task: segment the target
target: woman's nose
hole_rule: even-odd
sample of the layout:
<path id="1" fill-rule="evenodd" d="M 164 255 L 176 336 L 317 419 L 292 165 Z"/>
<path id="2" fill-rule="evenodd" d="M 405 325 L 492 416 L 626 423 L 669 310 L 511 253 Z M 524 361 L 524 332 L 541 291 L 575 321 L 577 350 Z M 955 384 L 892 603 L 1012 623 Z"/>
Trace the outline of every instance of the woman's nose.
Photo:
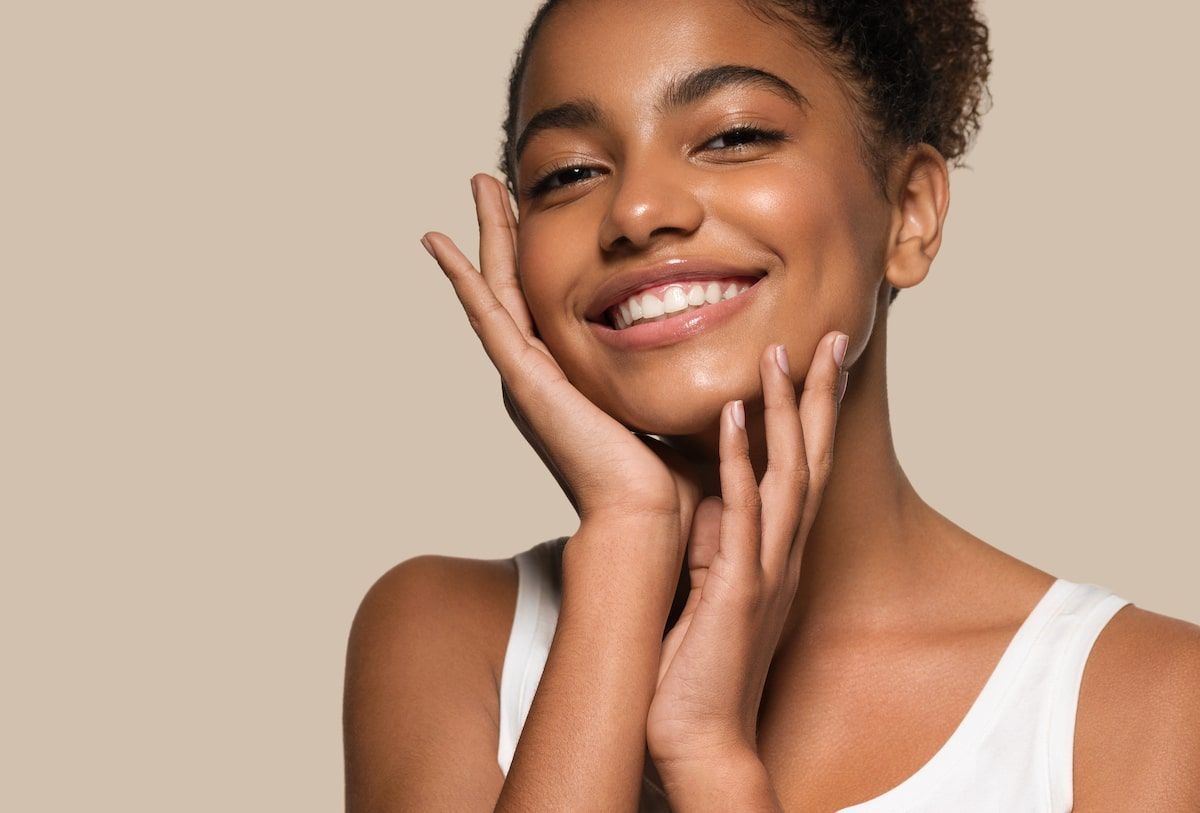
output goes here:
<path id="1" fill-rule="evenodd" d="M 662 232 L 693 233 L 699 226 L 705 213 L 700 201 L 685 181 L 686 170 L 679 168 L 652 167 L 647 162 L 636 166 L 627 165 L 623 169 L 599 232 L 601 248 L 606 251 L 619 250 L 624 243 L 640 249 L 645 247 Z"/>

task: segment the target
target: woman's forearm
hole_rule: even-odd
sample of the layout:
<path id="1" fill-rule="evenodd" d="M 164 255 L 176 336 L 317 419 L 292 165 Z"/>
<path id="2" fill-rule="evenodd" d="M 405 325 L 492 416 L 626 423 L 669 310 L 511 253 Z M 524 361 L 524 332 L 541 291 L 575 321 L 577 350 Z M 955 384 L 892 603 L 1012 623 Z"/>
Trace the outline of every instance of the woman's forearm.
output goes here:
<path id="1" fill-rule="evenodd" d="M 587 808 L 636 811 L 644 766 L 647 711 L 654 693 L 664 628 L 682 563 L 678 523 L 665 518 L 623 519 L 611 522 L 585 522 L 564 548 L 562 601 L 555 634 L 536 695 L 524 725 L 496 810 L 555 810 Z"/>

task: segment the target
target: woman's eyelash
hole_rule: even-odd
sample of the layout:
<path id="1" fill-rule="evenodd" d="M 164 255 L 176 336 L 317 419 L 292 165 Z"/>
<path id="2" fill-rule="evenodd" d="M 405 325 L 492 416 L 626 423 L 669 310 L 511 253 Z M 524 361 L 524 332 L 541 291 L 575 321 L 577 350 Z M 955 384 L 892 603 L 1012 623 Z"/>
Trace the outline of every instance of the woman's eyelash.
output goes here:
<path id="1" fill-rule="evenodd" d="M 732 135 L 743 136 L 751 135 L 756 136 L 758 142 L 770 142 L 783 140 L 786 134 L 782 131 L 748 125 L 740 125 L 721 131 L 704 143 L 706 144 L 716 139 Z M 745 144 L 743 142 L 730 148 L 735 149 Z"/>
<path id="2" fill-rule="evenodd" d="M 571 185 L 586 178 L 578 178 L 556 186 L 551 182 L 561 175 L 573 171 L 587 171 L 595 168 L 588 165 L 575 163 L 565 163 L 550 168 L 541 176 L 526 187 L 525 194 L 528 198 L 539 198 L 553 189 Z M 703 143 L 708 144 L 715 140 L 733 136 L 740 138 L 753 138 L 755 142 L 763 143 L 780 141 L 786 138 L 786 134 L 780 130 L 748 125 L 740 125 L 720 131 Z M 726 147 L 717 149 L 724 151 L 745 149 L 752 142 L 744 141 Z"/>
<path id="3" fill-rule="evenodd" d="M 587 171 L 594 168 L 587 165 L 566 163 L 561 165 L 553 166 L 544 173 L 541 177 L 530 184 L 525 191 L 526 196 L 531 199 L 540 197 L 553 189 L 568 185 L 584 178 L 577 178 L 573 181 L 555 186 L 551 182 L 560 175 L 573 171 Z"/>

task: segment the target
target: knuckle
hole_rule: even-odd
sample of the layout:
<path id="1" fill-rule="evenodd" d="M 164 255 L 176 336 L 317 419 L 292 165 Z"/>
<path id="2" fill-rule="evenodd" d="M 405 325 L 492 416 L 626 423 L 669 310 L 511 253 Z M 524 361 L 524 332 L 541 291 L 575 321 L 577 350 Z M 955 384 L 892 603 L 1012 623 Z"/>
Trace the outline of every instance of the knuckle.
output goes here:
<path id="1" fill-rule="evenodd" d="M 758 590 L 744 590 L 739 592 L 735 602 L 735 612 L 747 619 L 757 619 L 762 615 L 766 605 L 764 594 Z"/>
<path id="2" fill-rule="evenodd" d="M 800 460 L 797 464 L 793 472 L 793 476 L 797 485 L 800 490 L 805 490 L 810 486 L 812 479 L 812 473 L 806 461 Z"/>
<path id="3" fill-rule="evenodd" d="M 769 416 L 779 420 L 777 416 L 789 419 L 794 411 L 794 393 L 790 394 L 790 389 L 786 392 L 770 394 L 764 398 L 764 410 Z"/>
<path id="4" fill-rule="evenodd" d="M 832 444 L 825 448 L 820 456 L 818 463 L 819 474 L 817 479 L 822 483 L 827 482 L 831 475 L 834 465 L 834 458 Z"/>
<path id="5" fill-rule="evenodd" d="M 521 293 L 520 287 L 512 278 L 505 278 L 493 283 L 498 295 L 512 296 Z"/>
<path id="6" fill-rule="evenodd" d="M 788 482 L 807 482 L 809 475 L 807 463 L 801 455 L 782 455 L 768 460 L 767 471 L 773 473 L 775 479 L 782 479 Z"/>
<path id="7" fill-rule="evenodd" d="M 498 318 L 503 307 L 494 297 L 488 297 L 467 310 L 469 321 L 476 333 L 482 335 L 486 326 Z"/>
<path id="8" fill-rule="evenodd" d="M 464 310 L 471 325 L 475 327 L 483 323 L 486 319 L 487 307 L 487 303 L 479 301 L 477 297 L 469 295 L 468 289 L 463 289 L 461 297 Z"/>
<path id="9" fill-rule="evenodd" d="M 758 488 L 751 488 L 748 484 L 742 487 L 737 488 L 726 503 L 726 507 L 753 517 L 757 517 L 761 508 L 761 499 Z"/>
<path id="10" fill-rule="evenodd" d="M 724 594 L 728 597 L 733 612 L 746 617 L 754 617 L 765 607 L 765 594 L 762 588 L 763 581 L 761 567 L 751 565 L 745 573 L 733 578 L 722 572 L 710 571 L 708 578 L 723 582 Z"/>
<path id="11" fill-rule="evenodd" d="M 505 310 L 500 301 L 493 296 L 489 296 L 484 298 L 477 308 L 480 316 L 485 319 L 492 319 L 498 317 L 501 312 Z"/>
<path id="12" fill-rule="evenodd" d="M 548 409 L 553 399 L 554 388 L 566 379 L 561 372 L 547 362 L 546 356 L 535 348 L 526 345 L 518 352 L 514 362 L 516 374 L 522 382 L 528 398 L 536 398 L 539 407 Z"/>
<path id="13" fill-rule="evenodd" d="M 515 361 L 517 368 L 524 377 L 529 378 L 537 376 L 543 367 L 544 357 L 541 353 L 530 345 L 526 344 L 518 351 Z"/>
<path id="14" fill-rule="evenodd" d="M 831 381 L 824 378 L 818 379 L 814 376 L 810 376 L 810 380 L 806 380 L 804 390 L 805 394 L 809 394 L 822 396 L 826 396 L 835 401 L 837 392 L 840 375 L 835 375 Z"/>

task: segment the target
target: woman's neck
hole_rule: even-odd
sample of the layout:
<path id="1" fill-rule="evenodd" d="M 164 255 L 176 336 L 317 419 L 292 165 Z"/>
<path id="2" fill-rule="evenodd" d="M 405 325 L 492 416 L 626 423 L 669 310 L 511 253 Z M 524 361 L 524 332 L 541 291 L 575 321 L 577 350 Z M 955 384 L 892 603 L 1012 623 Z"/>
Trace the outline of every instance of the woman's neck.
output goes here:
<path id="1" fill-rule="evenodd" d="M 799 587 L 781 640 L 816 629 L 883 627 L 895 620 L 895 613 L 928 587 L 931 573 L 939 571 L 953 527 L 919 497 L 900 465 L 893 445 L 886 385 L 886 315 L 878 320 L 873 337 L 851 369 L 836 428 L 833 470 L 825 488 L 816 519 L 806 538 Z M 720 493 L 715 437 L 665 439 L 697 462 L 705 495 Z M 747 403 L 747 424 L 754 467 L 760 479 L 767 465 L 761 404 Z M 687 582 L 686 561 L 681 581 Z"/>

